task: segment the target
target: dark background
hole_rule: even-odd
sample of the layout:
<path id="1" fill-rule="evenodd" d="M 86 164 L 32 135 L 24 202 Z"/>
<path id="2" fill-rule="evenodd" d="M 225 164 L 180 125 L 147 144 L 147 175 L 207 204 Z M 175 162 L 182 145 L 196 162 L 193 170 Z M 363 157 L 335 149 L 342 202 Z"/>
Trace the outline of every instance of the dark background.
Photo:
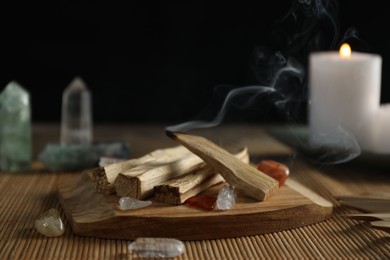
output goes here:
<path id="1" fill-rule="evenodd" d="M 16 80 L 31 92 L 33 120 L 37 122 L 60 122 L 61 93 L 74 77 L 79 76 L 86 82 L 93 95 L 93 112 L 95 122 L 180 122 L 203 117 L 212 118 L 229 89 L 261 83 L 269 68 L 259 61 L 264 55 L 278 51 L 296 58 L 306 70 L 307 55 L 310 51 L 336 49 L 346 33 L 353 27 L 359 34 L 350 38 L 353 49 L 380 54 L 383 58 L 382 83 L 382 102 L 390 102 L 390 91 L 385 87 L 390 80 L 389 52 L 390 38 L 387 28 L 390 18 L 384 1 L 338 1 L 338 9 L 333 9 L 334 1 L 329 13 L 298 1 L 273 0 L 250 3 L 241 2 L 213 4 L 197 1 L 174 2 L 170 1 L 147 2 L 143 1 L 130 1 L 126 4 L 92 1 L 57 1 L 53 3 L 5 6 L 1 10 L 1 61 L 0 90 L 11 80 Z M 233 109 L 227 113 L 226 120 L 238 120 L 268 122 L 291 120 L 302 123 L 305 119 L 305 75 L 299 89 L 303 94 L 293 97 L 299 99 L 288 114 L 274 107 L 273 102 L 264 97 L 256 101 L 255 108 Z M 334 32 L 330 17 L 339 25 Z M 332 45 L 333 37 L 337 43 Z"/>

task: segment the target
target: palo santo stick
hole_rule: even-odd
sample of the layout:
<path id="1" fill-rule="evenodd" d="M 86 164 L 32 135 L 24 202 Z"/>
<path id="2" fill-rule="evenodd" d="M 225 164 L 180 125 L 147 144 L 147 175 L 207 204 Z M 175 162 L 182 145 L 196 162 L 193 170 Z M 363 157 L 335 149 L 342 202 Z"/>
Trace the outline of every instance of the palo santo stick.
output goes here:
<path id="1" fill-rule="evenodd" d="M 184 176 L 170 180 L 161 185 L 155 186 L 154 188 L 155 200 L 161 202 L 173 204 L 182 204 L 189 198 L 196 195 L 214 185 L 224 181 L 223 177 L 219 174 L 214 171 L 214 169 L 207 165 L 203 165 L 202 168 Z M 247 148 L 245 148 L 234 156 L 246 163 L 249 163 L 249 156 Z"/>
<path id="2" fill-rule="evenodd" d="M 384 212 L 382 213 L 362 213 L 348 214 L 344 214 L 345 217 L 352 219 L 368 221 L 381 220 L 386 220 L 390 221 L 390 212 Z"/>
<path id="3" fill-rule="evenodd" d="M 339 199 L 341 204 L 347 206 L 367 212 L 390 212 L 390 199 L 374 197 L 372 196 L 338 196 L 338 200 Z"/>
<path id="4" fill-rule="evenodd" d="M 171 137 L 174 140 L 183 145 L 200 157 L 217 172 L 221 174 L 225 180 L 239 191 L 257 200 L 262 201 L 268 198 L 278 190 L 279 185 L 278 181 L 261 172 L 254 167 L 241 161 L 225 150 L 209 140 L 199 136 L 182 133 L 172 132 L 167 132 L 167 135 Z"/>
<path id="5" fill-rule="evenodd" d="M 141 165 L 119 174 L 114 182 L 115 190 L 118 196 L 123 197 L 127 196 L 139 199 L 145 198 L 153 193 L 153 187 L 170 179 L 189 173 L 194 170 L 201 167 L 204 163 L 201 158 L 192 153 L 190 153 L 172 162 L 160 164 L 151 164 Z"/>
<path id="6" fill-rule="evenodd" d="M 172 204 L 182 204 L 189 198 L 196 195 L 205 190 L 215 185 L 224 181 L 223 177 L 219 174 L 216 174 L 212 168 L 208 167 L 202 167 L 202 169 L 196 170 L 196 174 L 192 173 L 187 175 L 176 183 L 160 185 L 154 187 L 155 200 L 161 202 Z M 194 182 L 196 184 L 193 186 Z M 187 190 L 185 192 L 182 190 Z M 203 178 L 208 177 L 205 179 Z"/>
<path id="7" fill-rule="evenodd" d="M 95 185 L 96 190 L 103 193 L 110 194 L 115 193 L 114 182 L 118 175 L 120 173 L 148 162 L 152 162 L 168 163 L 173 161 L 183 156 L 191 154 L 184 146 L 178 145 L 178 146 L 162 149 L 158 149 L 151 152 L 141 157 L 120 162 L 97 168 L 93 170 L 93 181 Z"/>

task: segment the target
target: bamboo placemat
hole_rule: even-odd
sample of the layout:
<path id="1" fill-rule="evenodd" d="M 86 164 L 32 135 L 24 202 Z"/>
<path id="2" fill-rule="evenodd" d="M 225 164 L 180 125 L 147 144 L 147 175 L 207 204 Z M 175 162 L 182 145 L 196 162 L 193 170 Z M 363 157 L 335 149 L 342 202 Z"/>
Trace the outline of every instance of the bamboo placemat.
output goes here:
<path id="1" fill-rule="evenodd" d="M 0 259 L 132 259 L 132 255 L 128 254 L 127 247 L 127 241 L 102 239 L 74 235 L 57 199 L 56 188 L 58 183 L 72 177 L 78 173 L 49 173 L 41 171 L 26 173 L 0 173 L 0 205 L 1 209 L 0 218 Z M 355 213 L 355 210 L 340 206 L 331 193 L 323 184 L 331 183 L 334 190 L 342 189 L 342 185 L 334 180 L 328 175 L 324 176 L 320 171 L 309 170 L 304 163 L 296 163 L 293 167 L 291 177 L 299 180 L 307 186 L 313 188 L 336 205 L 333 216 L 327 220 L 310 226 L 264 235 L 213 240 L 185 241 L 186 252 L 177 259 L 265 259 L 296 258 L 381 258 L 390 258 L 390 237 L 388 233 L 374 229 L 363 223 L 345 218 L 342 214 Z M 66 231 L 63 236 L 55 238 L 47 238 L 37 232 L 34 227 L 34 221 L 37 215 L 51 208 L 60 210 L 62 218 L 65 222 Z M 354 189 L 357 183 L 353 182 L 343 184 L 349 192 Z M 362 180 L 357 177 L 358 183 Z"/>
<path id="2" fill-rule="evenodd" d="M 219 140 L 225 140 L 223 144 L 232 139 L 232 143 L 248 144 L 251 155 L 260 158 L 270 154 L 274 156 L 280 154 L 287 155 L 291 172 L 290 178 L 293 178 L 335 204 L 334 213 L 330 219 L 310 226 L 269 234 L 255 236 L 213 240 L 185 241 L 186 252 L 176 259 L 348 259 L 390 259 L 390 234 L 374 229 L 365 223 L 345 218 L 343 214 L 358 213 L 358 211 L 339 204 L 334 196 L 347 195 L 367 195 L 388 196 L 390 189 L 390 173 L 372 169 L 370 166 L 357 168 L 348 164 L 340 166 L 310 166 L 300 160 L 289 148 L 267 135 L 262 126 L 228 126 L 216 130 L 201 132 L 206 136 L 217 136 Z M 74 235 L 57 198 L 57 184 L 74 176 L 78 173 L 49 173 L 43 170 L 28 173 L 0 173 L 0 259 L 133 259 L 132 255 L 128 254 L 127 247 L 128 241 L 93 238 Z M 133 156 L 139 156 L 158 147 L 173 145 L 170 139 L 164 137 L 164 126 L 160 125 L 132 126 L 95 126 L 95 140 L 103 140 L 114 136 L 118 140 L 126 140 L 131 143 Z M 48 238 L 38 233 L 34 227 L 35 218 L 50 208 L 59 209 L 67 231 L 62 237 Z M 58 140 L 59 125 L 39 125 L 34 127 L 34 154 L 40 151 L 46 143 Z"/>

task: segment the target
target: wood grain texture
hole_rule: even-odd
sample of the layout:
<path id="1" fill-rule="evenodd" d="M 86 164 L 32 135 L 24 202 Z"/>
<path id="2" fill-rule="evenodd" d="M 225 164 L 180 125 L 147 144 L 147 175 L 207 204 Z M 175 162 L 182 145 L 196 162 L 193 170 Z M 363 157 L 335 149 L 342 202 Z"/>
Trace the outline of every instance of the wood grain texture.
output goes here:
<path id="1" fill-rule="evenodd" d="M 332 204 L 315 194 L 289 180 L 287 184 L 296 189 L 285 186 L 281 187 L 277 193 L 266 201 L 259 202 L 242 194 L 238 194 L 238 200 L 233 209 L 226 211 L 204 211 L 182 205 L 174 206 L 154 201 L 151 207 L 130 211 L 121 211 L 118 207 L 118 196 L 100 193 L 95 190 L 90 178 L 86 173 L 61 183 L 58 187 L 60 201 L 75 234 L 79 235 L 113 239 L 126 239 L 131 240 L 141 236 L 162 237 L 172 237 L 184 240 L 194 240 L 236 237 L 270 233 L 309 225 L 326 219 L 332 215 Z M 204 193 L 216 195 L 221 186 L 214 186 Z"/>
<path id="2" fill-rule="evenodd" d="M 150 164 L 140 165 L 123 173 L 119 174 L 114 182 L 115 191 L 118 196 L 126 196 L 139 199 L 143 199 L 153 194 L 153 187 L 173 178 L 175 178 L 189 173 L 197 169 L 200 169 L 204 163 L 201 158 L 191 153 L 190 154 L 176 158 L 172 161 L 168 162 L 164 161 L 160 163 L 154 161 Z"/>
<path id="3" fill-rule="evenodd" d="M 372 227 L 385 231 L 389 233 L 390 233 L 390 221 L 388 220 L 382 220 L 380 221 L 374 221 L 370 223 Z"/>
<path id="4" fill-rule="evenodd" d="M 177 146 L 161 149 L 157 149 L 140 157 L 108 165 L 103 167 L 99 167 L 92 170 L 95 187 L 97 191 L 109 194 L 115 193 L 114 181 L 115 181 L 119 173 L 125 173 L 129 170 L 138 167 L 142 167 L 146 164 L 151 162 L 154 164 L 163 164 L 171 162 L 178 159 L 179 157 L 183 157 L 192 154 L 184 147 L 179 145 Z"/>
<path id="5" fill-rule="evenodd" d="M 211 167 L 217 172 L 222 175 L 226 182 L 233 186 L 238 190 L 259 201 L 262 201 L 267 199 L 279 190 L 279 182 L 249 165 L 241 161 L 224 149 L 206 138 L 201 136 L 175 132 L 167 132 L 167 135 L 174 140 L 186 147 L 201 158 Z"/>
<path id="6" fill-rule="evenodd" d="M 304 161 L 298 156 L 293 156 L 294 161 L 287 161 L 291 171 L 290 177 L 319 194 L 336 205 L 331 217 L 325 221 L 304 227 L 274 233 L 214 240 L 185 240 L 186 253 L 177 258 L 183 260 L 206 259 L 367 259 L 390 259 L 390 251 L 389 234 L 360 221 L 344 218 L 345 214 L 362 212 L 342 205 L 334 196 L 347 195 L 371 195 L 390 198 L 390 171 L 369 167 L 353 167 L 353 165 L 337 165 L 330 167 L 317 167 Z M 20 173 L 0 173 L 0 201 L 1 206 L 0 217 L 0 259 L 70 259 L 74 260 L 97 259 L 140 259 L 128 254 L 127 245 L 128 239 L 121 240 L 89 237 L 75 234 L 71 228 L 70 223 L 58 201 L 58 184 L 75 177 L 80 173 L 53 173 L 45 171 L 41 165 L 32 172 Z M 200 129 L 198 133 L 233 151 L 247 145 L 254 162 L 264 158 L 270 158 L 283 161 L 288 156 L 292 156 L 292 149 L 268 135 L 264 125 L 245 125 L 227 125 L 210 129 Z M 165 135 L 165 125 L 120 125 L 94 126 L 96 140 L 123 140 L 131 143 L 133 158 L 139 157 L 156 149 L 170 147 L 176 143 Z M 34 219 L 49 208 L 55 208 L 60 211 L 66 230 L 62 237 L 48 239 L 34 230 Z M 34 125 L 34 150 L 37 155 L 48 142 L 58 142 L 60 125 Z"/>
<path id="7" fill-rule="evenodd" d="M 390 199 L 386 198 L 382 198 L 369 196 L 337 196 L 337 197 L 340 201 L 341 204 L 352 208 L 358 209 L 365 212 L 378 212 L 376 213 L 390 212 Z"/>
<path id="8" fill-rule="evenodd" d="M 203 165 L 202 168 L 198 169 L 191 173 L 184 176 L 178 178 L 172 179 L 160 185 L 154 186 L 154 197 L 156 201 L 174 204 L 180 204 L 184 203 L 187 199 L 219 183 L 224 181 L 223 177 L 212 169 L 209 165 Z M 248 149 L 244 148 L 238 153 L 234 155 L 239 159 L 246 163 L 249 163 L 249 158 Z"/>
<path id="9" fill-rule="evenodd" d="M 385 212 L 383 213 L 363 213 L 345 214 L 344 216 L 351 219 L 361 220 L 368 221 L 381 220 L 385 220 L 390 221 L 390 212 Z"/>

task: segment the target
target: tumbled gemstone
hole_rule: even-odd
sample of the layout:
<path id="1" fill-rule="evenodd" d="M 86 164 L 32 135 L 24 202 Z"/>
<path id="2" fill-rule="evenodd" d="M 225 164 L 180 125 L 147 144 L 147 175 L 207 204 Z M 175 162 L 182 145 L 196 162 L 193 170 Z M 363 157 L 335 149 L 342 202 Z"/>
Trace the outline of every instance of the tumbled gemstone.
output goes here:
<path id="1" fill-rule="evenodd" d="M 122 210 L 129 210 L 143 208 L 148 206 L 152 204 L 152 202 L 150 201 L 144 201 L 140 200 L 130 197 L 121 197 L 119 200 L 119 208 Z"/>
<path id="2" fill-rule="evenodd" d="M 148 237 L 144 238 L 138 238 L 133 242 L 128 243 L 128 249 L 130 253 L 133 253 L 139 257 L 156 257 L 167 258 L 171 257 L 172 258 L 180 255 L 185 252 L 185 246 L 183 242 L 179 240 L 171 238 L 151 238 Z"/>
<path id="3" fill-rule="evenodd" d="M 35 221 L 35 226 L 39 233 L 49 237 L 53 237 L 60 236 L 64 233 L 65 229 L 59 213 L 56 209 L 53 208 L 49 210 L 40 215 Z"/>
<path id="4" fill-rule="evenodd" d="M 260 161 L 257 165 L 257 169 L 275 179 L 279 181 L 279 186 L 285 185 L 284 184 L 289 175 L 289 168 L 285 165 L 280 163 L 273 160 L 262 160 L 264 161 Z"/>
<path id="5" fill-rule="evenodd" d="M 186 200 L 185 204 L 190 207 L 199 208 L 205 210 L 211 210 L 215 207 L 215 203 L 218 197 L 206 195 L 194 195 L 196 196 L 191 197 Z"/>
<path id="6" fill-rule="evenodd" d="M 227 210 L 232 208 L 235 203 L 235 202 L 237 195 L 235 191 L 234 187 L 226 184 L 220 189 L 216 202 L 216 209 L 223 210 Z"/>

